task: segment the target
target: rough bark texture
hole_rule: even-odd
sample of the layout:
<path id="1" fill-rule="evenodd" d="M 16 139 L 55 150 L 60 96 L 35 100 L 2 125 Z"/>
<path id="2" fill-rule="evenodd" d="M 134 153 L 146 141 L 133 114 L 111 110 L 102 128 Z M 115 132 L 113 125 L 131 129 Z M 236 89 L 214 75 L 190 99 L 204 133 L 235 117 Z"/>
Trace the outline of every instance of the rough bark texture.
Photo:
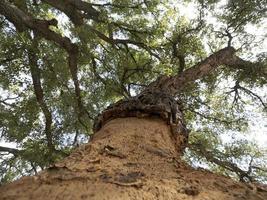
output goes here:
<path id="1" fill-rule="evenodd" d="M 158 117 L 142 118 L 131 117 L 133 118 L 118 118 L 107 122 L 95 136 L 91 142 L 81 147 L 63 161 L 58 163 L 34 177 L 26 177 L 0 188 L 0 199 L 26 199 L 62 199 L 66 200 L 71 199 L 109 200 L 128 199 L 159 199 L 210 200 L 214 199 L 219 200 L 262 200 L 267 199 L 267 192 L 258 187 L 254 187 L 236 182 L 228 178 L 216 175 L 204 170 L 196 170 L 184 164 L 177 156 L 176 144 L 173 139 L 170 126 L 164 121 Z"/>
<path id="2" fill-rule="evenodd" d="M 102 126 L 110 120 L 118 118 L 133 117 L 143 118 L 144 117 L 152 117 L 156 116 L 159 117 L 169 124 L 171 128 L 172 138 L 176 145 L 175 145 L 177 152 L 182 153 L 188 143 L 188 131 L 186 128 L 185 123 L 183 118 L 183 114 L 180 108 L 179 102 L 170 95 L 164 92 L 159 86 L 155 88 L 151 88 L 144 91 L 140 94 L 136 96 L 129 99 L 124 99 L 110 106 L 97 117 L 94 124 L 94 132 L 100 130 Z"/>

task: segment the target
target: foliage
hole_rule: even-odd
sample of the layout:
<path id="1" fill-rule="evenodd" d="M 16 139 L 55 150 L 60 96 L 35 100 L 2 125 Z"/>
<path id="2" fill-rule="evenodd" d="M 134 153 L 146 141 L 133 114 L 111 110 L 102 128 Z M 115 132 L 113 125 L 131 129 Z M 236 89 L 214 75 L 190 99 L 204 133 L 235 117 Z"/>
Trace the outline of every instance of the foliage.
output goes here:
<path id="1" fill-rule="evenodd" d="M 249 31 L 249 27 L 257 27 L 266 22 L 266 1 L 240 0 L 219 1 L 215 0 L 204 1 L 140 0 L 84 1 L 85 7 L 77 8 L 72 0 L 65 1 L 68 6 L 56 6 L 45 0 L 3 0 L 8 5 L 13 5 L 34 19 L 43 19 L 50 23 L 56 17 L 58 24 L 39 28 L 37 23 L 23 26 L 27 22 L 12 23 L 0 5 L 0 136 L 3 141 L 16 143 L 16 148 L 4 149 L 0 147 L 0 179 L 3 184 L 24 175 L 33 174 L 67 155 L 76 146 L 87 141 L 92 134 L 93 119 L 108 105 L 122 98 L 127 98 L 137 94 L 160 75 L 172 75 L 179 74 L 202 60 L 208 55 L 226 46 L 233 46 L 238 49 L 238 54 L 247 60 L 254 61 L 247 66 L 238 69 L 222 66 L 208 76 L 189 84 L 177 97 L 182 103 L 187 123 L 187 127 L 191 129 L 190 144 L 184 158 L 193 165 L 207 167 L 212 170 L 245 181 L 267 181 L 266 154 L 267 149 L 241 137 L 249 134 L 250 114 L 254 112 L 262 115 L 262 122 L 266 117 L 266 52 L 262 51 L 265 37 Z M 76 60 L 75 54 L 65 44 L 78 47 L 77 61 L 78 73 L 70 65 L 71 59 Z M 224 135 L 230 133 L 236 136 L 226 143 Z M 191 13 L 183 16 L 183 10 L 192 7 Z M 58 34 L 57 38 L 46 35 L 49 31 Z M 66 43 L 59 42 L 65 38 L 70 38 Z M 264 93 L 257 94 L 261 89 Z M 74 12 L 68 12 L 70 7 Z M 195 16 L 189 16 L 195 11 Z"/>

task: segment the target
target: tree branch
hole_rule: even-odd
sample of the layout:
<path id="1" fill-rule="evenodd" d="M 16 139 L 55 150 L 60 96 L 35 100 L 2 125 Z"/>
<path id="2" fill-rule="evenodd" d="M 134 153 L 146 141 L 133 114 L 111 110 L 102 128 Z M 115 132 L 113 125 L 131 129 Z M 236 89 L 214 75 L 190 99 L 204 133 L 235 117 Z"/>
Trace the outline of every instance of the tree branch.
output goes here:
<path id="1" fill-rule="evenodd" d="M 238 89 L 241 89 L 242 90 L 249 95 L 258 99 L 262 105 L 265 109 L 267 108 L 266 104 L 261 98 L 261 97 L 248 89 L 243 87 L 238 84 Z"/>
<path id="2" fill-rule="evenodd" d="M 176 94 L 183 89 L 186 85 L 187 84 L 203 77 L 209 74 L 217 68 L 222 65 L 228 65 L 232 64 L 233 65 L 237 63 L 235 62 L 239 60 L 237 58 L 234 54 L 236 50 L 232 47 L 227 47 L 225 48 L 220 50 L 216 52 L 201 62 L 190 68 L 177 75 L 171 77 L 165 76 L 160 77 L 154 82 L 150 84 L 149 88 L 160 88 L 166 92 L 172 95 Z"/>
<path id="3" fill-rule="evenodd" d="M 145 3 L 143 2 L 139 3 L 138 3 L 134 5 L 120 4 L 105 3 L 103 4 L 92 3 L 93 6 L 104 7 L 110 7 L 123 8 L 121 9 L 126 8 L 133 9 L 137 9 L 143 4 Z"/>
<path id="4" fill-rule="evenodd" d="M 256 64 L 242 59 L 235 55 L 236 50 L 232 47 L 226 47 L 214 53 L 205 59 L 201 62 L 177 75 L 169 77 L 170 76 L 163 76 L 159 77 L 156 81 L 151 83 L 147 89 L 149 90 L 153 88 L 159 88 L 167 93 L 171 95 L 175 95 L 184 89 L 187 84 L 194 81 L 202 78 L 208 75 L 220 66 L 226 66 L 235 69 L 242 69 L 246 70 L 247 69 L 255 66 Z M 262 76 L 266 76 L 266 72 L 264 68 L 260 72 Z"/>
<path id="5" fill-rule="evenodd" d="M 248 179 L 251 183 L 253 180 L 253 179 L 250 174 L 250 171 L 245 171 L 241 169 L 234 163 L 230 162 L 226 160 L 222 160 L 211 151 L 206 150 L 204 146 L 200 144 L 196 143 L 188 145 L 190 146 L 188 147 L 199 155 L 205 158 L 206 158 L 207 161 L 214 163 L 222 167 L 223 168 L 233 172 L 238 176 L 241 182 L 246 182 L 247 180 L 245 179 Z"/>
<path id="6" fill-rule="evenodd" d="M 78 109 L 78 117 L 80 122 L 81 116 L 85 113 L 88 115 L 89 119 L 93 119 L 86 110 L 83 105 L 81 97 L 81 91 L 79 86 L 79 82 L 77 74 L 78 69 L 77 68 L 78 47 L 76 44 L 72 43 L 70 39 L 66 37 L 63 37 L 59 34 L 51 30 L 50 30 L 49 26 L 57 26 L 57 19 L 48 20 L 50 21 L 46 20 L 35 19 L 30 15 L 25 13 L 16 7 L 8 3 L 7 1 L 3 0 L 0 5 L 0 14 L 4 15 L 5 17 L 17 27 L 18 31 L 24 31 L 27 29 L 31 29 L 36 33 L 42 36 L 46 39 L 54 42 L 64 49 L 65 49 L 68 54 L 68 64 L 72 79 L 74 83 L 75 88 L 75 92 Z M 70 2 L 74 3 L 73 0 L 67 0 Z"/>
<path id="7" fill-rule="evenodd" d="M 56 43 L 63 48 L 69 53 L 75 52 L 77 49 L 76 45 L 71 43 L 70 39 L 66 37 L 63 37 L 59 34 L 49 29 L 49 26 L 55 26 L 57 25 L 57 21 L 56 19 L 48 20 L 35 19 L 31 16 L 30 15 L 25 13 L 21 10 L 14 6 L 8 3 L 7 1 L 3 0 L 0 5 L 0 13 L 4 16 L 11 22 L 15 25 L 19 32 L 20 31 L 24 31 L 28 29 L 30 29 L 40 34 L 45 38 Z"/>
<path id="8" fill-rule="evenodd" d="M 52 115 L 44 99 L 44 94 L 41 82 L 40 68 L 39 70 L 38 65 L 36 53 L 36 52 L 33 51 L 38 49 L 38 46 L 37 39 L 33 37 L 32 48 L 33 49 L 29 49 L 28 52 L 29 65 L 32 78 L 33 85 L 36 98 L 37 101 L 45 117 L 45 133 L 47 141 L 47 145 L 51 153 L 55 151 L 55 147 L 53 143 L 53 136 L 51 128 L 52 124 Z"/>
<path id="9" fill-rule="evenodd" d="M 206 115 L 202 113 L 190 108 L 190 107 L 186 108 L 183 110 L 187 110 L 191 112 L 196 114 L 205 119 L 210 120 L 216 123 L 222 123 L 228 125 L 232 123 L 236 123 L 239 122 L 239 119 L 231 121 L 228 121 L 224 119 L 220 119 L 212 116 L 210 115 Z"/>
<path id="10" fill-rule="evenodd" d="M 94 9 L 90 3 L 79 0 L 41 0 L 44 2 L 61 11 L 67 15 L 74 24 L 78 26 L 83 24 L 83 19 L 84 17 L 88 19 L 98 20 L 97 19 L 100 13 L 95 9 Z M 79 12 L 81 11 L 85 12 L 83 13 Z"/>
<path id="11" fill-rule="evenodd" d="M 110 44 L 113 45 L 121 44 L 125 45 L 130 44 L 134 45 L 145 50 L 151 55 L 160 60 L 160 58 L 157 54 L 153 53 L 151 49 L 144 43 L 139 41 L 135 41 L 130 39 L 117 39 L 111 38 L 107 36 L 99 31 L 90 26 L 88 26 L 90 29 L 92 31 L 101 39 Z"/>
<path id="12" fill-rule="evenodd" d="M 21 151 L 17 149 L 13 148 L 6 147 L 0 146 L 0 152 L 7 152 L 12 154 L 16 156 L 20 154 Z"/>
<path id="13" fill-rule="evenodd" d="M 245 93 L 253 98 L 255 98 L 259 100 L 265 110 L 267 108 L 266 104 L 262 99 L 260 96 L 248 89 L 240 85 L 239 81 L 236 81 L 234 87 L 233 86 L 229 92 L 226 93 L 228 94 L 232 94 L 230 93 L 234 92 L 234 97 L 233 104 L 237 104 L 239 100 L 243 102 L 240 95 L 239 90 L 243 91 Z"/>

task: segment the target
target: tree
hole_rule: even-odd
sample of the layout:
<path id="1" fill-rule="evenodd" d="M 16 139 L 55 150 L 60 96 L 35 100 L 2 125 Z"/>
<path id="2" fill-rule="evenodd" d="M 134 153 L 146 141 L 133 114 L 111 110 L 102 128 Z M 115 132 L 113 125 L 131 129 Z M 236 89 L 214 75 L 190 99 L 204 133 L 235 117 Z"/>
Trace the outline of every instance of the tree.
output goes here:
<path id="1" fill-rule="evenodd" d="M 97 2 L 74 0 L 59 1 L 47 0 L 3 0 L 0 5 L 1 27 L 0 83 L 2 95 L 0 101 L 1 137 L 8 141 L 16 142 L 20 148 L 0 147 L 1 157 L 1 182 L 8 182 L 22 175 L 37 174 L 33 177 L 27 177 L 1 187 L 0 193 L 3 198 L 56 198 L 67 199 L 126 199 L 165 199 L 190 198 L 203 199 L 215 196 L 219 199 L 263 199 L 267 197 L 266 188 L 260 184 L 266 182 L 266 150 L 238 137 L 230 143 L 225 143 L 219 136 L 230 130 L 234 135 L 237 131 L 245 132 L 248 125 L 246 105 L 261 105 L 260 113 L 264 115 L 266 111 L 265 94 L 256 94 L 259 88 L 266 88 L 266 55 L 260 49 L 264 37 L 248 33 L 248 26 L 258 25 L 264 22 L 267 4 L 263 1 L 229 1 L 225 3 L 218 1 L 187 1 L 192 5 L 197 6 L 197 16 L 189 21 L 179 13 L 184 8 L 183 1 L 101 1 Z M 204 166 L 214 171 L 244 182 L 239 184 L 228 178 L 200 169 L 192 168 L 199 162 L 205 162 Z M 90 138 L 90 143 L 82 145 L 84 138 Z M 227 84 L 232 84 L 230 91 L 226 92 Z M 229 188 L 233 186 L 239 188 L 229 192 Z M 70 153 L 75 146 L 80 147 Z M 39 173 L 40 169 L 47 169 Z"/>

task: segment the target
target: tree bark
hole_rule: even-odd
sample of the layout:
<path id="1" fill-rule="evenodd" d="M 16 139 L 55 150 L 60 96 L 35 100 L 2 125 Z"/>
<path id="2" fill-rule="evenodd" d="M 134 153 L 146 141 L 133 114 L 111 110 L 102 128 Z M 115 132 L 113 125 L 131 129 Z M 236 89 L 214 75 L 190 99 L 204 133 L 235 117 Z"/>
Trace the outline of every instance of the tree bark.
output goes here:
<path id="1" fill-rule="evenodd" d="M 35 176 L 31 177 L 26 177 L 0 188 L 0 195 L 1 199 L 47 199 L 51 200 L 56 199 L 88 199 L 92 200 L 145 199 L 182 199 L 186 200 L 188 199 L 201 200 L 205 199 L 230 200 L 244 199 L 251 200 L 259 200 L 267 199 L 267 192 L 245 184 L 235 182 L 228 178 L 222 176 L 216 175 L 204 170 L 197 170 L 188 166 L 181 161 L 173 140 L 170 126 L 163 119 L 156 117 L 140 118 L 132 117 L 127 118 L 117 118 L 106 123 L 95 135 L 91 142 L 80 147 L 67 158 Z"/>

